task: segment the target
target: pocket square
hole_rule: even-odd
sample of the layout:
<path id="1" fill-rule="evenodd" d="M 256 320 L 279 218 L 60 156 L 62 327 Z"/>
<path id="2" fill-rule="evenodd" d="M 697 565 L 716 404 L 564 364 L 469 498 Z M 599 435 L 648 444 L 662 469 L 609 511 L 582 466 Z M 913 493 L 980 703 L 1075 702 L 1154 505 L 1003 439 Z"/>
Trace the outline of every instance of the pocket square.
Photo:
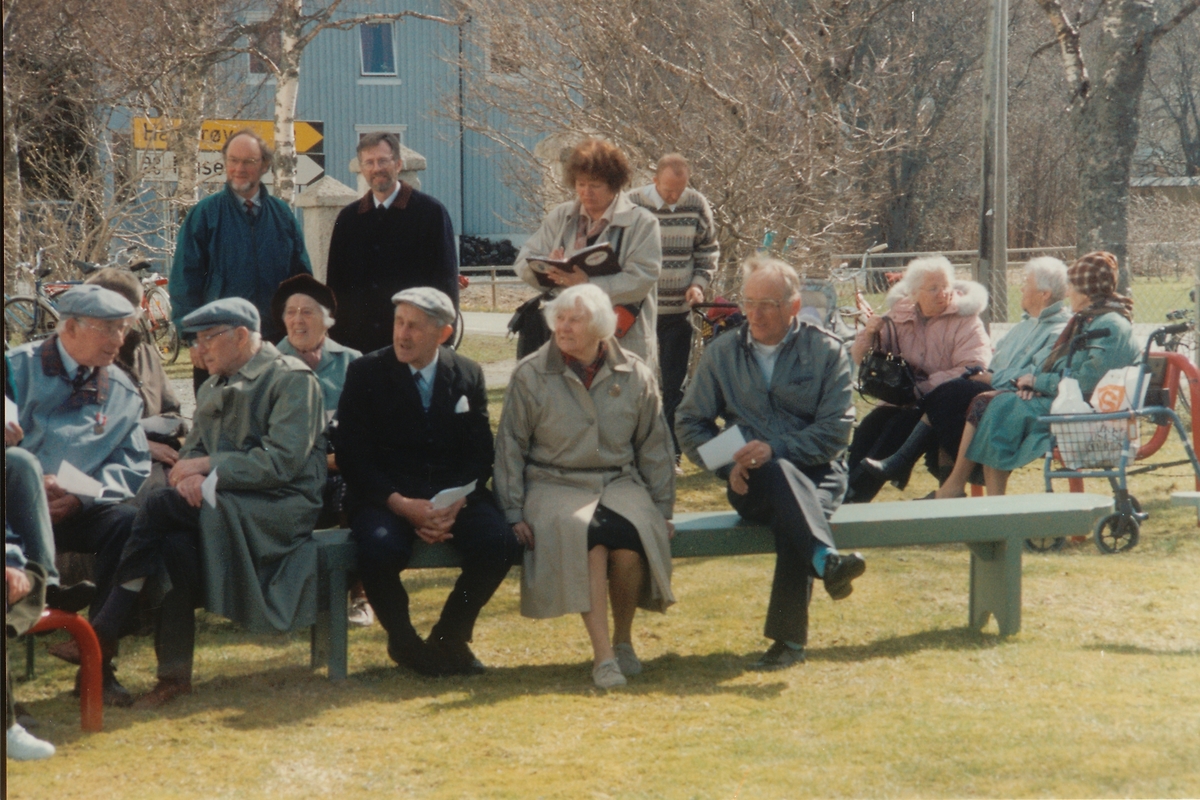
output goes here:
<path id="1" fill-rule="evenodd" d="M 464 394 L 458 401 L 455 407 L 455 413 L 458 414 L 466 413 L 470 411 L 470 405 L 467 397 Z"/>

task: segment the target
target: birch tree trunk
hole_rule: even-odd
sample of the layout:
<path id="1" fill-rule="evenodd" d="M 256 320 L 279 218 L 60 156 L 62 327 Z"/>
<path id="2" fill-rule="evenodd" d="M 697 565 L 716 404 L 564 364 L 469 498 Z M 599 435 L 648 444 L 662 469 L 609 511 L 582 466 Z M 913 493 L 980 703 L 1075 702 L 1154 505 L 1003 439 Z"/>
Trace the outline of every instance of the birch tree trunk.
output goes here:
<path id="1" fill-rule="evenodd" d="M 276 86 L 274 114 L 274 128 L 275 146 L 274 167 L 275 195 L 291 205 L 294 194 L 296 166 L 295 133 L 294 123 L 300 83 L 300 59 L 302 54 L 301 31 L 302 0 L 282 0 L 279 7 L 280 21 L 280 50 Z"/>

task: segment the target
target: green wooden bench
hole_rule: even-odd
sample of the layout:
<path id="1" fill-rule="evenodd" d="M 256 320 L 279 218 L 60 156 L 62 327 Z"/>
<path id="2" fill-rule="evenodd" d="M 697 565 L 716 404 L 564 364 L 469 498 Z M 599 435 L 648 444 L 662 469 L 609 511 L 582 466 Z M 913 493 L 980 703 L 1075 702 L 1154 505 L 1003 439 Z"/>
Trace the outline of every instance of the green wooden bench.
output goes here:
<path id="1" fill-rule="evenodd" d="M 1061 537 L 1090 532 L 1099 519 L 1113 511 L 1113 499 L 1108 496 L 1075 493 L 1027 495 L 915 502 L 892 502 L 842 506 L 831 520 L 836 542 L 841 550 L 964 542 L 971 551 L 968 626 L 980 630 L 991 616 L 996 619 L 1001 637 L 1019 632 L 1021 620 L 1021 564 L 1024 539 L 1031 537 Z M 340 680 L 347 676 L 347 571 L 355 568 L 355 547 L 344 529 L 317 531 L 322 608 L 312 632 L 312 667 L 328 666 L 329 679 Z M 766 526 L 744 523 L 734 511 L 678 514 L 671 555 L 676 558 L 710 557 L 774 553 L 774 540 Z M 457 553 L 447 545 L 430 546 L 418 541 L 409 569 L 458 567 Z"/>
<path id="2" fill-rule="evenodd" d="M 1179 506 L 1193 506 L 1197 508 L 1198 524 L 1200 526 L 1200 491 L 1185 491 L 1181 492 L 1176 492 L 1172 494 L 1172 504 Z"/>

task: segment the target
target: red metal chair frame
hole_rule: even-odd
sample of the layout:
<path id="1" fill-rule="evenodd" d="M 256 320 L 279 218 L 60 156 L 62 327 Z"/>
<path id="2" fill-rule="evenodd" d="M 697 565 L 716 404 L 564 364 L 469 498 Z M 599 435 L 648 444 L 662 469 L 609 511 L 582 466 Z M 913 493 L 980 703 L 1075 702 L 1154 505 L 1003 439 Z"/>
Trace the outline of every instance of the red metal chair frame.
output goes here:
<path id="1" fill-rule="evenodd" d="M 25 635 L 30 635 L 60 629 L 66 629 L 78 645 L 81 658 L 80 686 L 81 729 L 87 732 L 100 732 L 103 728 L 103 694 L 102 657 L 99 642 L 89 623 L 79 615 L 54 609 L 45 609 L 40 619 Z"/>

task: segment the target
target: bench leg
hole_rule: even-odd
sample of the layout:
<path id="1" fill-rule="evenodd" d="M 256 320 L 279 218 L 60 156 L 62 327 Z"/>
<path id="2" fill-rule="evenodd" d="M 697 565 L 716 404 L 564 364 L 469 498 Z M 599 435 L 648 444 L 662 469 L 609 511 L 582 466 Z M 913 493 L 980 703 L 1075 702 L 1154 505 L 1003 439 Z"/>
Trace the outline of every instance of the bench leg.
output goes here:
<path id="1" fill-rule="evenodd" d="M 1001 637 L 1012 635 L 1020 631 L 1021 613 L 1021 577 L 1022 561 L 1021 544 L 1017 539 L 997 542 L 969 544 L 971 552 L 969 616 L 969 624 L 972 629 L 980 630 L 986 625 L 989 615 L 995 616 Z"/>
<path id="2" fill-rule="evenodd" d="M 346 571 L 334 568 L 329 574 L 328 637 L 327 643 L 328 655 L 328 677 L 332 680 L 345 680 L 348 672 L 348 602 L 347 597 L 348 589 Z"/>

